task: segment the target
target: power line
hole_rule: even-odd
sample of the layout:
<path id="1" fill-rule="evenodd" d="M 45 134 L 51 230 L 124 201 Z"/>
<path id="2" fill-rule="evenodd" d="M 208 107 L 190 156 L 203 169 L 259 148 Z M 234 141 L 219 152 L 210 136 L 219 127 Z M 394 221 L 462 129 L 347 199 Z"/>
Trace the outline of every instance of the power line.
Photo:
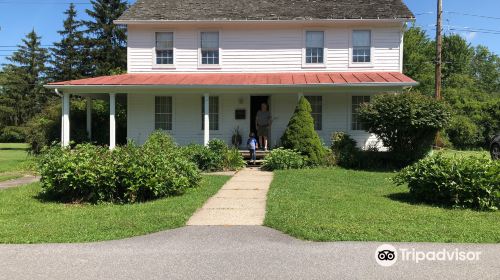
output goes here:
<path id="1" fill-rule="evenodd" d="M 500 17 L 496 17 L 483 15 L 474 14 L 464 13 L 452 11 L 445 11 L 445 13 L 452 14 L 454 14 L 466 16 L 476 17 L 489 19 L 500 20 Z"/>

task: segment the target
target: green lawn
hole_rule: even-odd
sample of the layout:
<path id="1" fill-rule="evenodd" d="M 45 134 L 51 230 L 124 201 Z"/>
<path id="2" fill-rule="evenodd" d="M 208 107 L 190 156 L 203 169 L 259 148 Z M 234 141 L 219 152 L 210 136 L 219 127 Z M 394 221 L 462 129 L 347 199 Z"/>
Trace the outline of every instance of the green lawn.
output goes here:
<path id="1" fill-rule="evenodd" d="M 3 181 L 19 177 L 23 175 L 28 172 L 30 159 L 27 152 L 27 144 L 7 143 L 0 143 L 0 181 Z"/>
<path id="2" fill-rule="evenodd" d="M 40 184 L 34 184 L 18 188 L 0 191 L 0 243 L 48 243 L 87 242 L 118 239 L 151 233 L 183 226 L 194 212 L 211 196 L 215 194 L 229 178 L 225 176 L 204 176 L 202 187 L 188 190 L 186 194 L 141 204 L 127 205 L 73 205 L 43 202 L 39 201 L 36 197 L 40 190 Z"/>
<path id="3" fill-rule="evenodd" d="M 447 209 L 408 202 L 408 188 L 394 186 L 389 179 L 393 173 L 355 171 L 337 168 L 333 169 L 324 169 L 276 172 L 268 197 L 267 213 L 265 225 L 302 239 L 321 241 L 380 241 L 423 242 L 500 243 L 500 212 L 478 212 L 469 210 Z"/>
<path id="4" fill-rule="evenodd" d="M 490 153 L 487 151 L 465 151 L 451 150 L 445 149 L 447 150 L 437 151 L 433 152 L 436 153 L 442 153 L 447 156 L 466 157 L 474 156 L 478 157 L 482 157 L 491 158 Z"/>

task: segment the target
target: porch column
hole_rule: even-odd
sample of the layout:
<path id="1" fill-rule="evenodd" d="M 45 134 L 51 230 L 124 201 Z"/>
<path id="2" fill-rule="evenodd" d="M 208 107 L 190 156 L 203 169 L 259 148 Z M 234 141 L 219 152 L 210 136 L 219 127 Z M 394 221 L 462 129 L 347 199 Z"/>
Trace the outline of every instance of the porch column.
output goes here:
<path id="1" fill-rule="evenodd" d="M 210 140 L 210 129 L 209 110 L 209 94 L 204 94 L 204 145 L 207 146 Z"/>
<path id="2" fill-rule="evenodd" d="M 304 96 L 302 92 L 298 93 L 298 100 L 300 100 L 302 96 L 303 97 Z"/>
<path id="3" fill-rule="evenodd" d="M 68 147 L 70 144 L 70 94 L 65 92 L 64 94 L 63 92 L 62 103 L 62 114 L 61 133 L 61 143 L 62 147 Z"/>
<path id="4" fill-rule="evenodd" d="M 90 142 L 91 140 L 92 142 L 92 102 L 92 98 L 91 97 L 87 97 L 86 100 L 86 126 L 87 136 Z"/>
<path id="5" fill-rule="evenodd" d="M 116 110 L 116 94 L 114 93 L 110 93 L 109 96 L 109 101 L 110 105 L 109 110 L 110 108 L 110 139 L 109 148 L 112 150 L 116 148 L 116 122 L 115 118 Z"/>

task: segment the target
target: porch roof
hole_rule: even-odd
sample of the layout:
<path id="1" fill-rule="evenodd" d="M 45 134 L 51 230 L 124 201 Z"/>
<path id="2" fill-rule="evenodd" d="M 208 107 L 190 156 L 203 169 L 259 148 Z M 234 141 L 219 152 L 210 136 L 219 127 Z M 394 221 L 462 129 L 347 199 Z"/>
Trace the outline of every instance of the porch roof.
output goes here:
<path id="1" fill-rule="evenodd" d="M 76 87 L 125 87 L 190 88 L 231 87 L 326 87 L 337 86 L 341 87 L 372 86 L 397 87 L 407 87 L 419 85 L 418 83 L 404 74 L 397 72 L 293 72 L 289 73 L 169 73 L 125 74 L 51 83 L 46 86 L 48 88 L 57 88 L 62 89 Z"/>

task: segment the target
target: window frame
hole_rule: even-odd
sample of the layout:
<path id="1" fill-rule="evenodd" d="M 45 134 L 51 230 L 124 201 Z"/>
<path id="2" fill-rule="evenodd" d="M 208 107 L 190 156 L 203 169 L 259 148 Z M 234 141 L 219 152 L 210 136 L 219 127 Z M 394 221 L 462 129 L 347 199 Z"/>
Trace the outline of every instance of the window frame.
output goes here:
<path id="1" fill-rule="evenodd" d="M 205 30 L 199 30 L 197 34 L 198 64 L 198 68 L 201 69 L 220 69 L 222 65 L 222 50 L 221 46 L 222 40 L 222 34 L 221 30 L 207 29 Z M 211 33 L 211 32 L 215 33 L 219 33 L 218 34 L 219 43 L 218 44 L 219 64 L 202 64 L 202 58 L 203 60 L 202 51 L 202 33 Z"/>
<path id="2" fill-rule="evenodd" d="M 355 112 L 353 110 L 354 103 L 353 100 L 355 97 L 362 97 L 360 98 L 368 97 L 369 101 L 367 102 L 371 102 L 373 98 L 373 96 L 368 94 L 353 94 L 355 95 L 350 95 L 349 106 L 349 122 L 348 127 L 350 132 L 359 133 L 363 133 L 367 132 L 366 130 L 362 128 L 360 129 L 355 129 L 353 128 L 354 122 L 354 116 Z M 357 121 L 356 124 L 358 124 L 362 125 L 362 123 Z"/>
<path id="3" fill-rule="evenodd" d="M 311 113 L 312 116 L 314 121 L 314 127 L 316 131 L 322 131 L 323 129 L 323 119 L 324 109 L 324 99 L 322 95 L 304 95 L 304 96 L 308 101 L 311 105 L 311 109 L 313 109 L 313 111 Z M 309 99 L 310 98 L 319 98 L 321 103 L 320 104 L 320 109 L 321 109 L 319 113 L 315 112 L 317 113 L 314 112 L 313 105 Z M 313 115 L 319 115 L 320 118 L 319 119 L 320 121 L 318 125 L 316 122 L 316 120 Z"/>
<path id="4" fill-rule="evenodd" d="M 209 115 L 210 131 L 216 131 L 214 132 L 220 131 L 221 125 L 221 99 L 219 96 L 215 95 L 210 95 L 209 98 Z M 204 101 L 205 96 L 201 96 L 201 131 L 204 131 L 204 127 L 205 125 L 204 120 L 205 110 Z M 210 99 L 212 99 L 213 98 L 217 98 L 217 112 L 215 113 L 214 114 L 212 110 L 210 110 Z M 217 122 L 216 122 L 217 125 L 215 129 L 213 129 L 213 125 L 215 122 L 212 121 L 211 116 L 216 116 L 217 118 Z"/>
<path id="5" fill-rule="evenodd" d="M 355 29 L 351 30 L 349 38 L 349 67 L 353 68 L 360 67 L 374 67 L 375 54 L 374 41 L 374 34 L 373 29 L 365 28 L 367 29 Z M 370 33 L 370 62 L 354 62 L 354 55 L 353 57 L 354 52 L 353 37 L 355 32 L 357 32 L 358 31 L 369 31 Z"/>
<path id="6" fill-rule="evenodd" d="M 153 59 L 152 63 L 153 65 L 153 69 L 175 69 L 176 67 L 176 55 L 177 51 L 176 44 L 176 32 L 173 30 L 156 30 L 152 33 L 153 39 L 153 46 L 152 55 Z M 172 33 L 173 39 L 173 49 L 172 47 L 173 53 L 173 63 L 171 64 L 157 64 L 157 48 L 156 39 L 157 33 Z"/>
<path id="7" fill-rule="evenodd" d="M 167 95 L 158 95 L 154 97 L 154 130 L 161 130 L 171 132 L 174 130 L 174 100 L 173 96 Z M 163 113 L 159 113 L 157 110 L 158 103 L 157 102 L 158 98 L 165 98 L 170 101 L 170 112 Z M 167 126 L 167 128 L 166 129 L 162 128 L 158 128 L 157 115 L 170 115 L 170 130 L 168 126 L 168 121 L 166 122 Z"/>
<path id="8" fill-rule="evenodd" d="M 320 29 L 305 29 L 303 30 L 302 39 L 302 68 L 326 68 L 327 66 L 327 57 L 328 49 L 326 46 L 327 38 L 327 34 L 326 29 L 318 28 Z M 307 33 L 310 32 L 323 32 L 323 63 L 307 63 Z"/>

